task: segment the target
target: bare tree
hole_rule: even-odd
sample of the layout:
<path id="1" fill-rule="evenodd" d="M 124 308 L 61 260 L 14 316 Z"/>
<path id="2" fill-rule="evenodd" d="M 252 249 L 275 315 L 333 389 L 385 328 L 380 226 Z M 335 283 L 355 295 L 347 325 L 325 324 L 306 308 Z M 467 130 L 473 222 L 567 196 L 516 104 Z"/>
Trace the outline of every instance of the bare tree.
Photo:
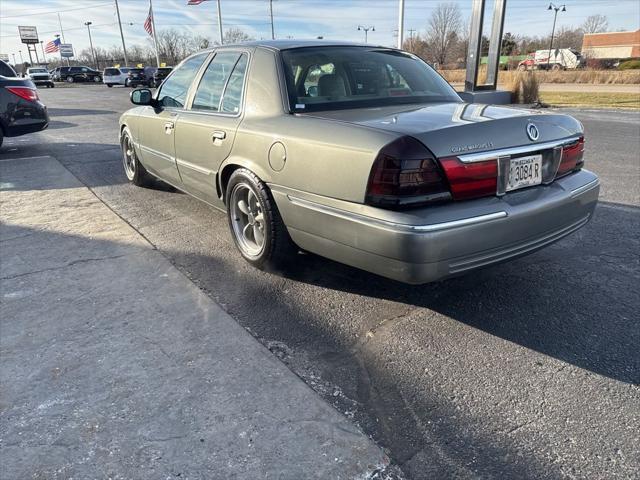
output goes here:
<path id="1" fill-rule="evenodd" d="M 230 44 L 239 43 L 247 41 L 253 40 L 253 38 L 241 29 L 237 28 L 232 28 L 227 30 L 224 34 L 223 39 L 225 44 Z"/>
<path id="2" fill-rule="evenodd" d="M 584 22 L 581 27 L 582 31 L 586 34 L 598 33 L 602 33 L 608 31 L 609 25 L 607 16 L 601 14 L 589 15 Z"/>
<path id="3" fill-rule="evenodd" d="M 440 64 L 445 64 L 450 54 L 453 47 L 457 41 L 462 22 L 462 18 L 460 10 L 457 4 L 453 3 L 439 3 L 429 19 L 427 30 L 426 40 L 430 47 L 432 59 Z"/>

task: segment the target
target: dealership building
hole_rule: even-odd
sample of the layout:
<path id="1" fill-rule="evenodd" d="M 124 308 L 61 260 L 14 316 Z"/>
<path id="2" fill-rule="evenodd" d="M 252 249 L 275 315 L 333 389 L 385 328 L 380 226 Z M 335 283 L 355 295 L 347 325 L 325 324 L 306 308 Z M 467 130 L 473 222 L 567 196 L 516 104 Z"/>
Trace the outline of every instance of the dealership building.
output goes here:
<path id="1" fill-rule="evenodd" d="M 582 52 L 584 57 L 598 59 L 615 59 L 640 58 L 640 29 L 635 31 L 598 33 L 592 34 L 585 34 L 583 39 Z"/>

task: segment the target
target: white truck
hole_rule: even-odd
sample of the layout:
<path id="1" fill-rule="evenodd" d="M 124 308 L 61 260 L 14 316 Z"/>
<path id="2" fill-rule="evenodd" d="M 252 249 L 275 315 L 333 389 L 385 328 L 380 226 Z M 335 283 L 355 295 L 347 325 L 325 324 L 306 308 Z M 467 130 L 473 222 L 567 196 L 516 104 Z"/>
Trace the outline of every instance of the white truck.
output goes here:
<path id="1" fill-rule="evenodd" d="M 526 59 L 517 64 L 520 70 L 542 69 L 563 70 L 580 68 L 584 62 L 582 55 L 577 51 L 570 49 L 541 49 L 529 54 Z"/>

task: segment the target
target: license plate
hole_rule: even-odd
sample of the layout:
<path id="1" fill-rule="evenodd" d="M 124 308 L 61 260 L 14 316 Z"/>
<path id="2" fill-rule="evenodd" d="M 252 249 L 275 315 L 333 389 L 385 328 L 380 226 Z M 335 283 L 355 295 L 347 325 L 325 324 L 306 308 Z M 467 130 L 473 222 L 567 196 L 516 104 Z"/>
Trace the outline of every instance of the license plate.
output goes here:
<path id="1" fill-rule="evenodd" d="M 542 183 L 542 154 L 528 156 L 510 159 L 509 174 L 506 191 L 510 191 L 529 186 L 538 185 Z"/>

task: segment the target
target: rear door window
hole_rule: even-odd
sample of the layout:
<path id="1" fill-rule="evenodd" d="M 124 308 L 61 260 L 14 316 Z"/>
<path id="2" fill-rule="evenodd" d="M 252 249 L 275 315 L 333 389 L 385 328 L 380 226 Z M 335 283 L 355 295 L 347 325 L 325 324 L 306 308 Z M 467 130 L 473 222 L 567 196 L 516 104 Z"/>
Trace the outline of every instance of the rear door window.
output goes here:
<path id="1" fill-rule="evenodd" d="M 180 108 L 184 106 L 190 86 L 193 81 L 196 74 L 209 54 L 203 53 L 194 56 L 186 60 L 177 68 L 172 73 L 164 82 L 158 94 L 157 98 L 161 106 Z"/>
<path id="2" fill-rule="evenodd" d="M 223 52 L 216 55 L 207 67 L 198 87 L 192 106 L 193 110 L 206 110 L 215 112 L 219 111 L 220 103 L 225 86 L 230 75 L 240 56 L 240 53 L 234 52 Z"/>
<path id="3" fill-rule="evenodd" d="M 236 64 L 229 78 L 223 97 L 220 111 L 226 113 L 238 113 L 240 110 L 245 76 L 247 64 L 248 56 L 244 53 Z"/>

